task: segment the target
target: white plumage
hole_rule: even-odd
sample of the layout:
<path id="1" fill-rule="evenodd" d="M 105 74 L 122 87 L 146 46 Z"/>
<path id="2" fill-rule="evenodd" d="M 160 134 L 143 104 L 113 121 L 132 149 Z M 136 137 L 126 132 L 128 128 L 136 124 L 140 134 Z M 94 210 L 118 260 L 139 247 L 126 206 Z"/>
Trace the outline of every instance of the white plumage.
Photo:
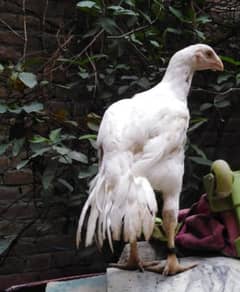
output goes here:
<path id="1" fill-rule="evenodd" d="M 163 196 L 163 218 L 166 234 L 169 238 L 169 248 L 173 247 L 170 229 L 175 228 L 179 206 L 179 198 L 184 170 L 184 148 L 189 120 L 189 113 L 187 105 L 187 97 L 194 71 L 206 69 L 222 70 L 224 66 L 210 46 L 198 44 L 186 48 L 178 52 L 172 57 L 164 77 L 160 83 L 151 89 L 137 94 L 132 99 L 123 99 L 111 105 L 104 114 L 100 127 L 97 142 L 99 149 L 99 170 L 97 175 L 90 184 L 90 194 L 80 216 L 77 237 L 77 246 L 82 239 L 81 234 L 82 226 L 89 207 L 90 213 L 87 225 L 86 246 L 91 245 L 95 236 L 101 246 L 106 237 L 112 248 L 112 240 L 119 240 L 122 233 L 126 242 L 134 243 L 142 233 L 147 241 L 152 234 L 157 206 L 154 190 L 160 190 Z"/>

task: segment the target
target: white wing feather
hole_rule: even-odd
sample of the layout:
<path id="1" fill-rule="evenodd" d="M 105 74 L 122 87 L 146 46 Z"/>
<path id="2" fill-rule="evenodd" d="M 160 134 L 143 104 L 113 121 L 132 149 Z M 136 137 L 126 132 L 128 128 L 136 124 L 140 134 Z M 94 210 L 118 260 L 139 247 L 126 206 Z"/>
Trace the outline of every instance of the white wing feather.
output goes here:
<path id="1" fill-rule="evenodd" d="M 124 240 L 133 242 L 143 233 L 147 240 L 152 234 L 157 206 L 153 188 L 158 189 L 158 180 L 161 176 L 161 169 L 164 162 L 173 156 L 180 157 L 180 163 L 183 163 L 183 149 L 188 125 L 189 115 L 186 105 L 173 97 L 167 88 L 158 87 L 137 95 L 133 98 L 122 100 L 112 105 L 105 113 L 100 128 L 97 141 L 98 146 L 103 150 L 103 156 L 100 165 L 99 172 L 92 182 L 90 189 L 90 194 L 80 217 L 77 235 L 77 245 L 81 240 L 81 232 L 84 220 L 89 208 L 90 212 L 87 226 L 86 245 L 91 245 L 95 234 L 101 246 L 107 237 L 112 248 L 112 240 L 119 240 L 123 231 Z M 163 103 L 159 103 L 159 92 L 169 97 Z M 151 176 L 152 169 L 155 176 Z"/>

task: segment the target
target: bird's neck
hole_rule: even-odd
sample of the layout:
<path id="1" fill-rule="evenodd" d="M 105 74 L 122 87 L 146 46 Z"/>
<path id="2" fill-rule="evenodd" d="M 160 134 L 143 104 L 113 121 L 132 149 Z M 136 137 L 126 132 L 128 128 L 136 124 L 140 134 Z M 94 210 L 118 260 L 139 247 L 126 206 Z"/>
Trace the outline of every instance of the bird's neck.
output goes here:
<path id="1" fill-rule="evenodd" d="M 184 64 L 181 62 L 170 62 L 169 66 L 168 67 L 162 80 L 162 84 L 166 84 L 165 85 L 170 87 L 172 91 L 176 98 L 186 103 L 187 103 L 187 98 L 190 88 L 192 80 L 194 74 L 194 70 L 188 64 Z"/>

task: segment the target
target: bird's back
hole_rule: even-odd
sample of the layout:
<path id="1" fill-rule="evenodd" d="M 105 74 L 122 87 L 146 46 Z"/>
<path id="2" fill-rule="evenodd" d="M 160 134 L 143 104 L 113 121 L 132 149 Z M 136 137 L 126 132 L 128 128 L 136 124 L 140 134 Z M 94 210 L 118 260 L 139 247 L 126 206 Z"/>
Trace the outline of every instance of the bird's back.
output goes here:
<path id="1" fill-rule="evenodd" d="M 97 141 L 99 146 L 103 148 L 104 153 L 115 151 L 130 151 L 134 154 L 137 154 L 142 149 L 155 138 L 169 139 L 170 136 L 173 136 L 177 139 L 178 134 L 185 135 L 188 126 L 189 114 L 186 104 L 171 96 L 164 96 L 159 89 L 156 93 L 153 87 L 152 89 L 136 95 L 132 98 L 119 101 L 110 106 L 105 113 L 100 127 Z M 175 142 L 179 144 L 180 140 Z M 161 144 L 159 144 L 159 148 L 161 148 Z"/>

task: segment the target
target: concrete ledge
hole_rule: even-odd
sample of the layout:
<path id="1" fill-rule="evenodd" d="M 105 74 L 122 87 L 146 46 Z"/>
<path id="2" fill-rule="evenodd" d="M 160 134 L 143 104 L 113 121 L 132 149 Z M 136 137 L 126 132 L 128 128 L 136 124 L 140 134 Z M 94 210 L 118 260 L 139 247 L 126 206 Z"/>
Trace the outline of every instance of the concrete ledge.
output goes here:
<path id="1" fill-rule="evenodd" d="M 199 263 L 199 265 L 192 270 L 173 276 L 165 276 L 149 272 L 125 271 L 113 268 L 109 268 L 107 271 L 107 276 L 108 292 L 161 292 L 159 291 L 168 292 L 201 292 L 240 291 L 240 260 L 223 257 L 205 258 L 197 258 L 187 258 L 181 259 L 181 263 Z"/>

